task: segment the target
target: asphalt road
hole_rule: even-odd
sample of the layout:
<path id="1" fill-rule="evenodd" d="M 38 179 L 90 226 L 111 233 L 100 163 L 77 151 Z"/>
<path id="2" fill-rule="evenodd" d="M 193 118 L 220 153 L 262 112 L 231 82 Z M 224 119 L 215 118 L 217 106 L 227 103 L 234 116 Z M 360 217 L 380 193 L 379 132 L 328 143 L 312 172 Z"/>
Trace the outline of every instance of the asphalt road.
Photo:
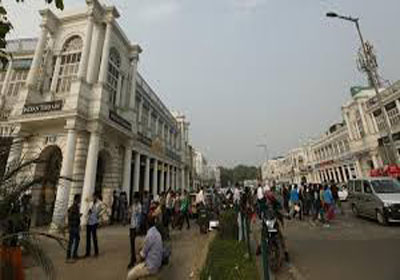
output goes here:
<path id="1" fill-rule="evenodd" d="M 386 227 L 381 226 L 374 221 L 354 217 L 346 206 L 345 215 L 338 215 L 336 220 L 332 224 L 330 228 L 326 228 L 308 221 L 290 221 L 287 226 L 286 233 L 293 266 L 300 276 L 299 279 L 320 280 L 359 280 L 400 280 L 400 225 L 393 225 Z"/>

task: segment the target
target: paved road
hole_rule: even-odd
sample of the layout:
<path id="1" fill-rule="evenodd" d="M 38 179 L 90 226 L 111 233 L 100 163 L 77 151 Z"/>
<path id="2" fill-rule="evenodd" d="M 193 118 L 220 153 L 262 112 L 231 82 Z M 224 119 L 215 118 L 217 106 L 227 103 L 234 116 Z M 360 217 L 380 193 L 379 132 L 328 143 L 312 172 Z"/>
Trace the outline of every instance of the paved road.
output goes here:
<path id="1" fill-rule="evenodd" d="M 291 221 L 287 227 L 287 231 L 288 241 L 294 267 L 300 272 L 304 279 L 315 280 L 332 280 L 336 279 L 347 280 L 396 280 L 400 279 L 400 225 L 394 225 L 387 227 L 382 227 L 373 221 L 354 217 L 346 206 L 345 216 L 339 215 L 330 228 L 324 228 L 318 225 L 309 222 Z"/>

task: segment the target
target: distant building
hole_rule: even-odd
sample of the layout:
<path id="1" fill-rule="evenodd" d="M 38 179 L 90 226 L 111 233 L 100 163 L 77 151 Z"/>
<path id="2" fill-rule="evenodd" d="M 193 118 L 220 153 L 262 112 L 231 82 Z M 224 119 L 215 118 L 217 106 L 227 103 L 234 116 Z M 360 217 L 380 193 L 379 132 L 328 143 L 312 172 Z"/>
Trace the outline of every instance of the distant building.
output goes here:
<path id="1" fill-rule="evenodd" d="M 350 179 L 368 176 L 373 169 L 381 168 L 389 162 L 387 150 L 383 148 L 383 142 L 388 143 L 383 116 L 377 103 L 375 91 L 371 88 L 353 87 L 351 91 L 351 99 L 342 106 L 342 121 L 331 125 L 325 134 L 316 139 L 312 139 L 306 144 L 301 147 L 289 151 L 284 157 L 266 162 L 263 166 L 263 179 L 287 183 L 316 182 L 333 181 L 339 183 L 344 183 Z M 389 118 L 391 131 L 393 136 L 398 158 L 400 153 L 400 80 L 390 87 L 381 90 L 385 111 Z"/>

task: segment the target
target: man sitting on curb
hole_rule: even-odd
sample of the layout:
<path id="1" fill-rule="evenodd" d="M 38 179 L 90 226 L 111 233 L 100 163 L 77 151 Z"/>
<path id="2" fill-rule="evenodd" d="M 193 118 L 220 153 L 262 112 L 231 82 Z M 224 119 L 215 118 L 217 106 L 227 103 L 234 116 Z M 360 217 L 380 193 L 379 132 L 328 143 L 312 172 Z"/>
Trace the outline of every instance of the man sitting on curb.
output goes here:
<path id="1" fill-rule="evenodd" d="M 144 242 L 143 249 L 140 251 L 139 258 L 141 262 L 131 269 L 128 273 L 127 280 L 133 280 L 138 279 L 152 275 L 155 275 L 159 270 L 162 264 L 163 251 L 163 247 L 161 235 L 155 226 L 155 221 L 153 217 L 148 219 L 150 229 L 147 232 Z"/>

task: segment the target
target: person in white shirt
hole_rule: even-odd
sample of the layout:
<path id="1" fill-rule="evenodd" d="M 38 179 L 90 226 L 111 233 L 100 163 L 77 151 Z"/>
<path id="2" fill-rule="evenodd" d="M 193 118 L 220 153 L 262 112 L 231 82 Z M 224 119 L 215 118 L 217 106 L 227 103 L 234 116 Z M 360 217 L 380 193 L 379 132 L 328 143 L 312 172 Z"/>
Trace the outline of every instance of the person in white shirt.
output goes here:
<path id="1" fill-rule="evenodd" d="M 130 262 L 128 266 L 128 269 L 133 267 L 136 263 L 136 255 L 135 242 L 137 231 L 139 230 L 140 226 L 140 217 L 142 212 L 142 208 L 141 204 L 139 200 L 139 193 L 135 192 L 134 197 L 133 204 L 132 204 L 129 210 L 130 220 L 130 239 L 131 253 L 131 257 Z"/>
<path id="2" fill-rule="evenodd" d="M 204 196 L 203 187 L 201 187 L 197 195 L 196 196 L 196 205 L 199 206 L 205 206 L 206 203 L 205 202 Z"/>
<path id="3" fill-rule="evenodd" d="M 86 252 L 85 257 L 89 257 L 91 254 L 91 239 L 93 239 L 95 255 L 96 258 L 99 254 L 98 244 L 97 237 L 97 229 L 99 222 L 99 218 L 101 214 L 100 212 L 101 208 L 101 196 L 98 194 L 94 194 L 93 199 L 93 201 L 90 205 L 88 215 L 88 219 L 86 227 L 87 229 L 86 248 Z"/>
<path id="4" fill-rule="evenodd" d="M 240 202 L 240 191 L 238 185 L 239 184 L 236 184 L 234 190 L 233 198 L 234 204 L 238 205 Z"/>

